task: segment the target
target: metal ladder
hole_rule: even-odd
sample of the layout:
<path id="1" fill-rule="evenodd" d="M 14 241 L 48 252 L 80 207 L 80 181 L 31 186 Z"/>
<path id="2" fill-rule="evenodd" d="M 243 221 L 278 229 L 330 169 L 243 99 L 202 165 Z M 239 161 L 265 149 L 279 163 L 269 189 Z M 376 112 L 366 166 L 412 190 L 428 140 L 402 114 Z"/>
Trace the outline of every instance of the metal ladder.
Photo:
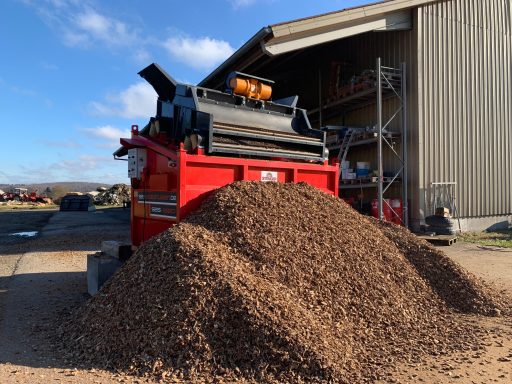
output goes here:
<path id="1" fill-rule="evenodd" d="M 338 156 L 338 161 L 341 167 L 342 162 L 345 161 L 347 156 L 350 145 L 352 143 L 353 139 L 356 134 L 357 129 L 349 128 L 343 138 L 340 148 Z"/>

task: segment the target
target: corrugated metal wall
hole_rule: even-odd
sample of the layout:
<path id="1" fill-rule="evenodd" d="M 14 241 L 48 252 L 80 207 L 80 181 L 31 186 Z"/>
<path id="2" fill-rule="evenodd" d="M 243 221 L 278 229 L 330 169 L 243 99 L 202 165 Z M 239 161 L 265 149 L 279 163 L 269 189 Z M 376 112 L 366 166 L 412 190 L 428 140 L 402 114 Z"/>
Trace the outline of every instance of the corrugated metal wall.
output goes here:
<path id="1" fill-rule="evenodd" d="M 476 217 L 512 214 L 512 98 L 511 23 L 512 13 L 510 0 L 452 0 L 418 7 L 415 26 L 418 38 L 418 96 L 419 192 L 425 196 L 426 203 L 422 202 L 419 207 L 428 211 L 428 195 L 430 183 L 436 181 L 454 181 L 458 183 L 457 203 L 462 217 Z"/>

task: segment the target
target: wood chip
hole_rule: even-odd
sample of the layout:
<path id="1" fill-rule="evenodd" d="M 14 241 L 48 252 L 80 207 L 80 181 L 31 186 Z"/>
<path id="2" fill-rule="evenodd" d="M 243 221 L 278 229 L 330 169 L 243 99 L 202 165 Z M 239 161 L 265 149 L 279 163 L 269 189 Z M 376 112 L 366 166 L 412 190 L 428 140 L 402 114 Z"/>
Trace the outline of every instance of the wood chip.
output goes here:
<path id="1" fill-rule="evenodd" d="M 359 383 L 372 382 L 386 376 L 399 363 L 417 363 L 422 356 L 444 354 L 481 345 L 481 336 L 476 326 L 464 320 L 457 312 L 484 314 L 508 313 L 507 301 L 452 262 L 443 254 L 398 226 L 383 224 L 359 214 L 340 200 L 305 184 L 237 182 L 214 192 L 195 213 L 178 225 L 147 241 L 87 305 L 77 310 L 60 328 L 62 348 L 77 362 L 153 378 L 167 382 L 216 382 Z"/>

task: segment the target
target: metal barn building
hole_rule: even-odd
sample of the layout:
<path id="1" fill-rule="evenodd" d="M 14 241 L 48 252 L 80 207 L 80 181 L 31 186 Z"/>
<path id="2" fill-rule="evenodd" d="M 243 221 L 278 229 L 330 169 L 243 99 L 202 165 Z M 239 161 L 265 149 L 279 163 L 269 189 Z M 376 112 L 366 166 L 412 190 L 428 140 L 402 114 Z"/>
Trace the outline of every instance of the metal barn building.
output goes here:
<path id="1" fill-rule="evenodd" d="M 512 215 L 512 131 L 512 69 L 511 44 L 512 2 L 508 0 L 392 0 L 264 27 L 201 82 L 200 86 L 225 90 L 224 80 L 230 71 L 239 71 L 275 80 L 274 99 L 299 94 L 299 106 L 307 109 L 313 126 L 379 127 L 385 139 L 379 155 L 379 147 L 372 138 L 345 149 L 347 157 L 353 163 L 364 160 L 370 162 L 374 170 L 381 163 L 381 175 L 391 178 L 380 186 L 387 196 L 407 196 L 409 225 L 417 229 L 441 202 L 437 198 L 447 199 L 452 192 L 454 199 L 449 199 L 464 230 L 477 230 L 509 225 Z M 388 87 L 378 92 L 367 90 L 345 92 L 352 78 L 366 70 L 389 72 L 384 85 L 397 78 L 391 71 L 404 75 L 394 94 Z M 364 185 L 340 184 L 340 197 L 355 194 L 372 200 L 378 194 L 378 185 L 370 182 Z"/>

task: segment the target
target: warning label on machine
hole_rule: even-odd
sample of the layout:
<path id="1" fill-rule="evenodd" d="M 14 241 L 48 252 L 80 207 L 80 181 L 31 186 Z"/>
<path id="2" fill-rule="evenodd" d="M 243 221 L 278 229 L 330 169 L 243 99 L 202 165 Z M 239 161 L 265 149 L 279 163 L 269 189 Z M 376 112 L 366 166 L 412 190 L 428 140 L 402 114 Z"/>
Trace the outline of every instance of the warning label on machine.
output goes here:
<path id="1" fill-rule="evenodd" d="M 261 171 L 261 179 L 259 179 L 263 182 L 278 182 L 278 173 L 274 171 Z"/>
<path id="2" fill-rule="evenodd" d="M 163 205 L 153 205 L 153 203 L 150 207 L 150 217 L 158 217 L 172 219 L 176 219 L 176 214 L 177 210 L 175 206 Z"/>
<path id="3" fill-rule="evenodd" d="M 177 199 L 176 192 L 164 192 L 148 191 L 144 192 L 139 190 L 137 193 L 137 203 L 158 203 L 164 205 L 176 205 Z"/>

